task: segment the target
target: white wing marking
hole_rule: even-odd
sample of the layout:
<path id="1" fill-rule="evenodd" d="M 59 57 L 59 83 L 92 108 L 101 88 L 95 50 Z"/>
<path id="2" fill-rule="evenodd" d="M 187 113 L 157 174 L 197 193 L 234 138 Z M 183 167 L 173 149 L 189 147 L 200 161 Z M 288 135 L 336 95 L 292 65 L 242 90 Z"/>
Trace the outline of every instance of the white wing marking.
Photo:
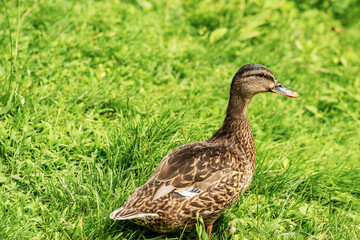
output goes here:
<path id="1" fill-rule="evenodd" d="M 201 193 L 202 191 L 198 189 L 193 186 L 189 187 L 191 188 L 183 189 L 179 189 L 174 192 L 176 192 L 185 197 L 190 198 L 191 198 Z"/>

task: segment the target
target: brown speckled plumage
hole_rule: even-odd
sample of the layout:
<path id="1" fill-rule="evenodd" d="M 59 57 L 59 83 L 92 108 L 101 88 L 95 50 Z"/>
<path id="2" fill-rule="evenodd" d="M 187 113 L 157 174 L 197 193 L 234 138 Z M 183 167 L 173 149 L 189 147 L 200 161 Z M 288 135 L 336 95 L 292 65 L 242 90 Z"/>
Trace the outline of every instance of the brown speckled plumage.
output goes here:
<path id="1" fill-rule="evenodd" d="M 249 64 L 244 66 L 235 74 L 231 86 L 229 104 L 223 126 L 207 141 L 184 144 L 173 150 L 165 156 L 150 179 L 142 186 L 137 188 L 121 208 L 111 213 L 110 218 L 117 220 L 129 219 L 136 223 L 157 232 L 171 232 L 181 230 L 185 228 L 189 230 L 195 226 L 197 213 L 203 218 L 206 225 L 212 225 L 214 221 L 242 195 L 249 185 L 253 176 L 255 164 L 255 152 L 253 136 L 247 113 L 247 106 L 254 95 L 261 92 L 274 92 L 291 97 L 299 97 L 297 93 L 281 85 L 267 68 L 258 64 Z"/>

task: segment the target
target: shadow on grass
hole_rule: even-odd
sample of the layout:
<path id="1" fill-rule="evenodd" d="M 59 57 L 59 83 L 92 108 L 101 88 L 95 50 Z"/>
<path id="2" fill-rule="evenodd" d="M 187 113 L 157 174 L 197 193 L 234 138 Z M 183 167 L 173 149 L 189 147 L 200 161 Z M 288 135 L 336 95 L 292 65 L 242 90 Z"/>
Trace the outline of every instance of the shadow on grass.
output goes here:
<path id="1" fill-rule="evenodd" d="M 125 237 L 128 239 L 178 239 L 178 238 L 181 234 L 181 232 L 176 232 L 167 234 L 154 232 L 144 227 L 135 224 L 130 221 L 112 221 L 112 220 L 108 222 L 109 224 L 105 226 L 105 227 L 109 233 L 109 237 L 112 239 L 118 239 L 118 238 L 122 239 Z M 187 235 L 187 233 L 183 235 Z M 103 230 L 106 231 L 106 229 Z"/>
<path id="2" fill-rule="evenodd" d="M 195 239 L 199 239 L 195 230 L 183 232 L 181 231 L 170 233 L 157 233 L 150 230 L 144 227 L 135 224 L 130 221 L 115 221 L 109 220 L 105 226 L 104 232 L 108 231 L 110 239 L 124 239 L 125 236 L 128 239 L 153 239 L 151 240 L 160 239 L 182 239 L 186 240 Z M 212 239 L 221 239 L 220 237 L 223 235 L 224 231 L 228 231 L 228 227 L 230 219 L 229 214 L 225 213 L 218 218 L 214 224 L 214 230 L 212 234 Z"/>

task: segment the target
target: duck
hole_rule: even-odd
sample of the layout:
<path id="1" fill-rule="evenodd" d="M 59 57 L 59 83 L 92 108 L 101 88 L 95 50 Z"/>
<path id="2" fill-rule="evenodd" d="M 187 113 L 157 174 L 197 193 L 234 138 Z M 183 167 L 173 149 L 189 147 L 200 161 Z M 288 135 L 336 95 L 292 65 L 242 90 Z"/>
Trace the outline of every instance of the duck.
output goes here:
<path id="1" fill-rule="evenodd" d="M 189 143 L 180 146 L 172 150 L 163 158 L 153 174 L 144 185 L 138 187 L 121 207 L 110 214 L 110 218 L 114 220 L 129 220 L 137 224 L 159 233 L 167 233 L 185 230 L 190 232 L 195 226 L 200 215 L 207 228 L 207 232 L 210 240 L 213 223 L 218 217 L 233 204 L 248 188 L 253 178 L 255 166 L 255 150 L 253 134 L 248 116 L 248 106 L 253 97 L 259 93 L 276 93 L 287 97 L 296 98 L 300 96 L 297 92 L 281 84 L 270 70 L 261 64 L 246 64 L 239 69 L 234 76 L 231 83 L 229 100 L 225 118 L 221 127 L 214 135 L 205 141 Z"/>

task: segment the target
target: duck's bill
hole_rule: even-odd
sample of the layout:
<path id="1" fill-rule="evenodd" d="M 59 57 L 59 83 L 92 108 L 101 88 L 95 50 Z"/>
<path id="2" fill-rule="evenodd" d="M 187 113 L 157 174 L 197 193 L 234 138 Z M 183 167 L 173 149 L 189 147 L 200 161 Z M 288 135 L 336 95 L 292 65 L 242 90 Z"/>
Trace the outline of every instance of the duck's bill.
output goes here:
<path id="1" fill-rule="evenodd" d="M 289 97 L 295 98 L 300 97 L 300 94 L 295 91 L 284 86 L 279 82 L 278 82 L 276 86 L 274 88 L 270 89 L 270 91 L 276 93 Z"/>

